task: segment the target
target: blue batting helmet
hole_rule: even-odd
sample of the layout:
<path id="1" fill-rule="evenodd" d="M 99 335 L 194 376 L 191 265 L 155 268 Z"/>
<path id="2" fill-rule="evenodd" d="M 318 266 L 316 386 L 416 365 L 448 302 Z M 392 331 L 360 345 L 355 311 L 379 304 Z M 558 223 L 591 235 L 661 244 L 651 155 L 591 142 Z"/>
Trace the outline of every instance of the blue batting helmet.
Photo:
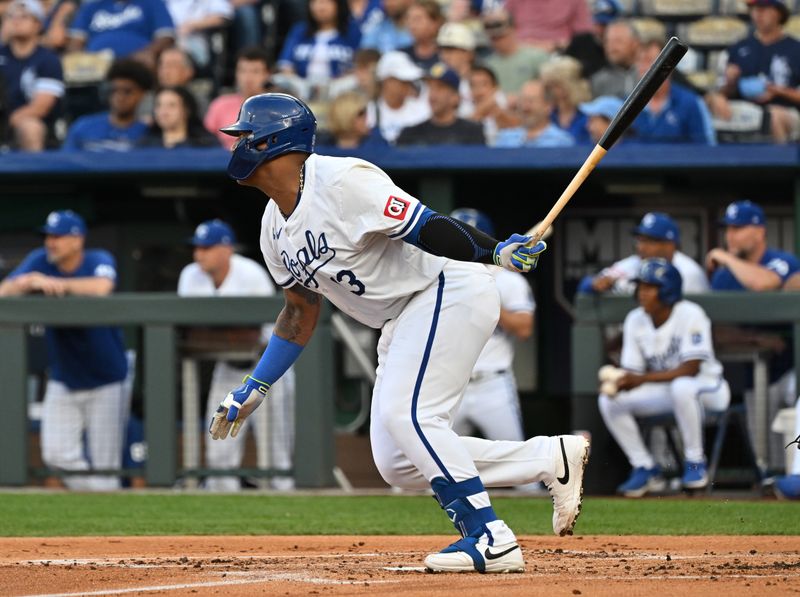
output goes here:
<path id="1" fill-rule="evenodd" d="M 638 283 L 643 283 L 655 285 L 659 287 L 659 291 L 658 296 L 662 303 L 670 306 L 682 299 L 682 278 L 680 273 L 668 260 L 661 258 L 653 258 L 644 260 L 641 265 L 637 276 L 634 280 Z"/>
<path id="2" fill-rule="evenodd" d="M 491 220 L 485 213 L 473 208 L 458 208 L 451 213 L 450 217 L 470 225 L 476 228 L 489 236 L 494 237 L 495 233 L 493 224 Z"/>
<path id="3" fill-rule="evenodd" d="M 259 165 L 286 153 L 295 151 L 312 153 L 314 149 L 316 126 L 316 118 L 307 105 L 302 101 L 288 94 L 276 93 L 266 93 L 250 97 L 243 102 L 237 122 L 221 129 L 223 133 L 242 138 L 234 145 L 233 154 L 226 170 L 234 180 L 243 180 L 249 177 Z"/>

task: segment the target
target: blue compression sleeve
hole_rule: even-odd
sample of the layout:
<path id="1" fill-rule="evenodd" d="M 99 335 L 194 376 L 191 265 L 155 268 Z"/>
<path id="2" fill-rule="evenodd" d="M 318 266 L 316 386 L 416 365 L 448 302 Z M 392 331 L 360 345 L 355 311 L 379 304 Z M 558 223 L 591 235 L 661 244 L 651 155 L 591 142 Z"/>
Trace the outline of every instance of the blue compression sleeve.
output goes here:
<path id="1" fill-rule="evenodd" d="M 273 333 L 266 349 L 262 355 L 251 376 L 256 381 L 270 386 L 276 381 L 288 370 L 297 359 L 301 353 L 304 347 L 298 344 L 282 338 Z"/>

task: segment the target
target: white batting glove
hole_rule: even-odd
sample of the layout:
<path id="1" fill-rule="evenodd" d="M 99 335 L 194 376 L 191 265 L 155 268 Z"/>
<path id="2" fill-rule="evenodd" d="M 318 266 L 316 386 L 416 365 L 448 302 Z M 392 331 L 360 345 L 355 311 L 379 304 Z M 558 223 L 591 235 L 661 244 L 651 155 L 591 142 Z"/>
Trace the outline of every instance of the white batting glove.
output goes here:
<path id="1" fill-rule="evenodd" d="M 270 386 L 263 382 L 256 380 L 250 376 L 246 376 L 242 385 L 231 391 L 219 405 L 210 423 L 209 430 L 212 439 L 225 439 L 229 434 L 235 438 L 238 434 L 247 417 L 262 403 Z"/>
<path id="2" fill-rule="evenodd" d="M 498 243 L 494 250 L 493 259 L 495 264 L 509 270 L 526 273 L 535 270 L 538 262 L 539 256 L 547 247 L 545 241 L 539 241 L 531 247 L 526 246 L 532 237 L 518 234 L 514 234 L 505 241 Z"/>

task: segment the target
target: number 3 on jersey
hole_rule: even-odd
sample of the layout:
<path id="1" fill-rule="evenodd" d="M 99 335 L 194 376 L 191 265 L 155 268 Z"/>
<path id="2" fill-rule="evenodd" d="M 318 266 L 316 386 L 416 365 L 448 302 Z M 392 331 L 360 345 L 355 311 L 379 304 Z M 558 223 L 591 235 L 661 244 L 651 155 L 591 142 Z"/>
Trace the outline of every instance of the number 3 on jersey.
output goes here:
<path id="1" fill-rule="evenodd" d="M 349 291 L 358 296 L 365 294 L 365 286 L 356 276 L 351 270 L 340 270 L 335 277 L 330 278 L 338 283 L 345 281 L 350 286 L 354 288 Z"/>

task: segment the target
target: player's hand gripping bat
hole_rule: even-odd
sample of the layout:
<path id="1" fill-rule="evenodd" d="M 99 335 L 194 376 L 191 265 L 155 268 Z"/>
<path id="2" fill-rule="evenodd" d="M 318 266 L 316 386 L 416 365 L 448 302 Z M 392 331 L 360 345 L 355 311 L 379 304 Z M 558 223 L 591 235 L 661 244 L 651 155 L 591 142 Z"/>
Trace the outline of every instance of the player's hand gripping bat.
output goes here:
<path id="1" fill-rule="evenodd" d="M 543 237 L 559 214 L 591 172 L 649 102 L 655 93 L 671 73 L 688 50 L 688 46 L 673 36 L 664 47 L 654 62 L 636 85 L 608 127 L 598 143 L 544 219 L 526 234 L 532 237 L 527 245 L 533 245 Z"/>

